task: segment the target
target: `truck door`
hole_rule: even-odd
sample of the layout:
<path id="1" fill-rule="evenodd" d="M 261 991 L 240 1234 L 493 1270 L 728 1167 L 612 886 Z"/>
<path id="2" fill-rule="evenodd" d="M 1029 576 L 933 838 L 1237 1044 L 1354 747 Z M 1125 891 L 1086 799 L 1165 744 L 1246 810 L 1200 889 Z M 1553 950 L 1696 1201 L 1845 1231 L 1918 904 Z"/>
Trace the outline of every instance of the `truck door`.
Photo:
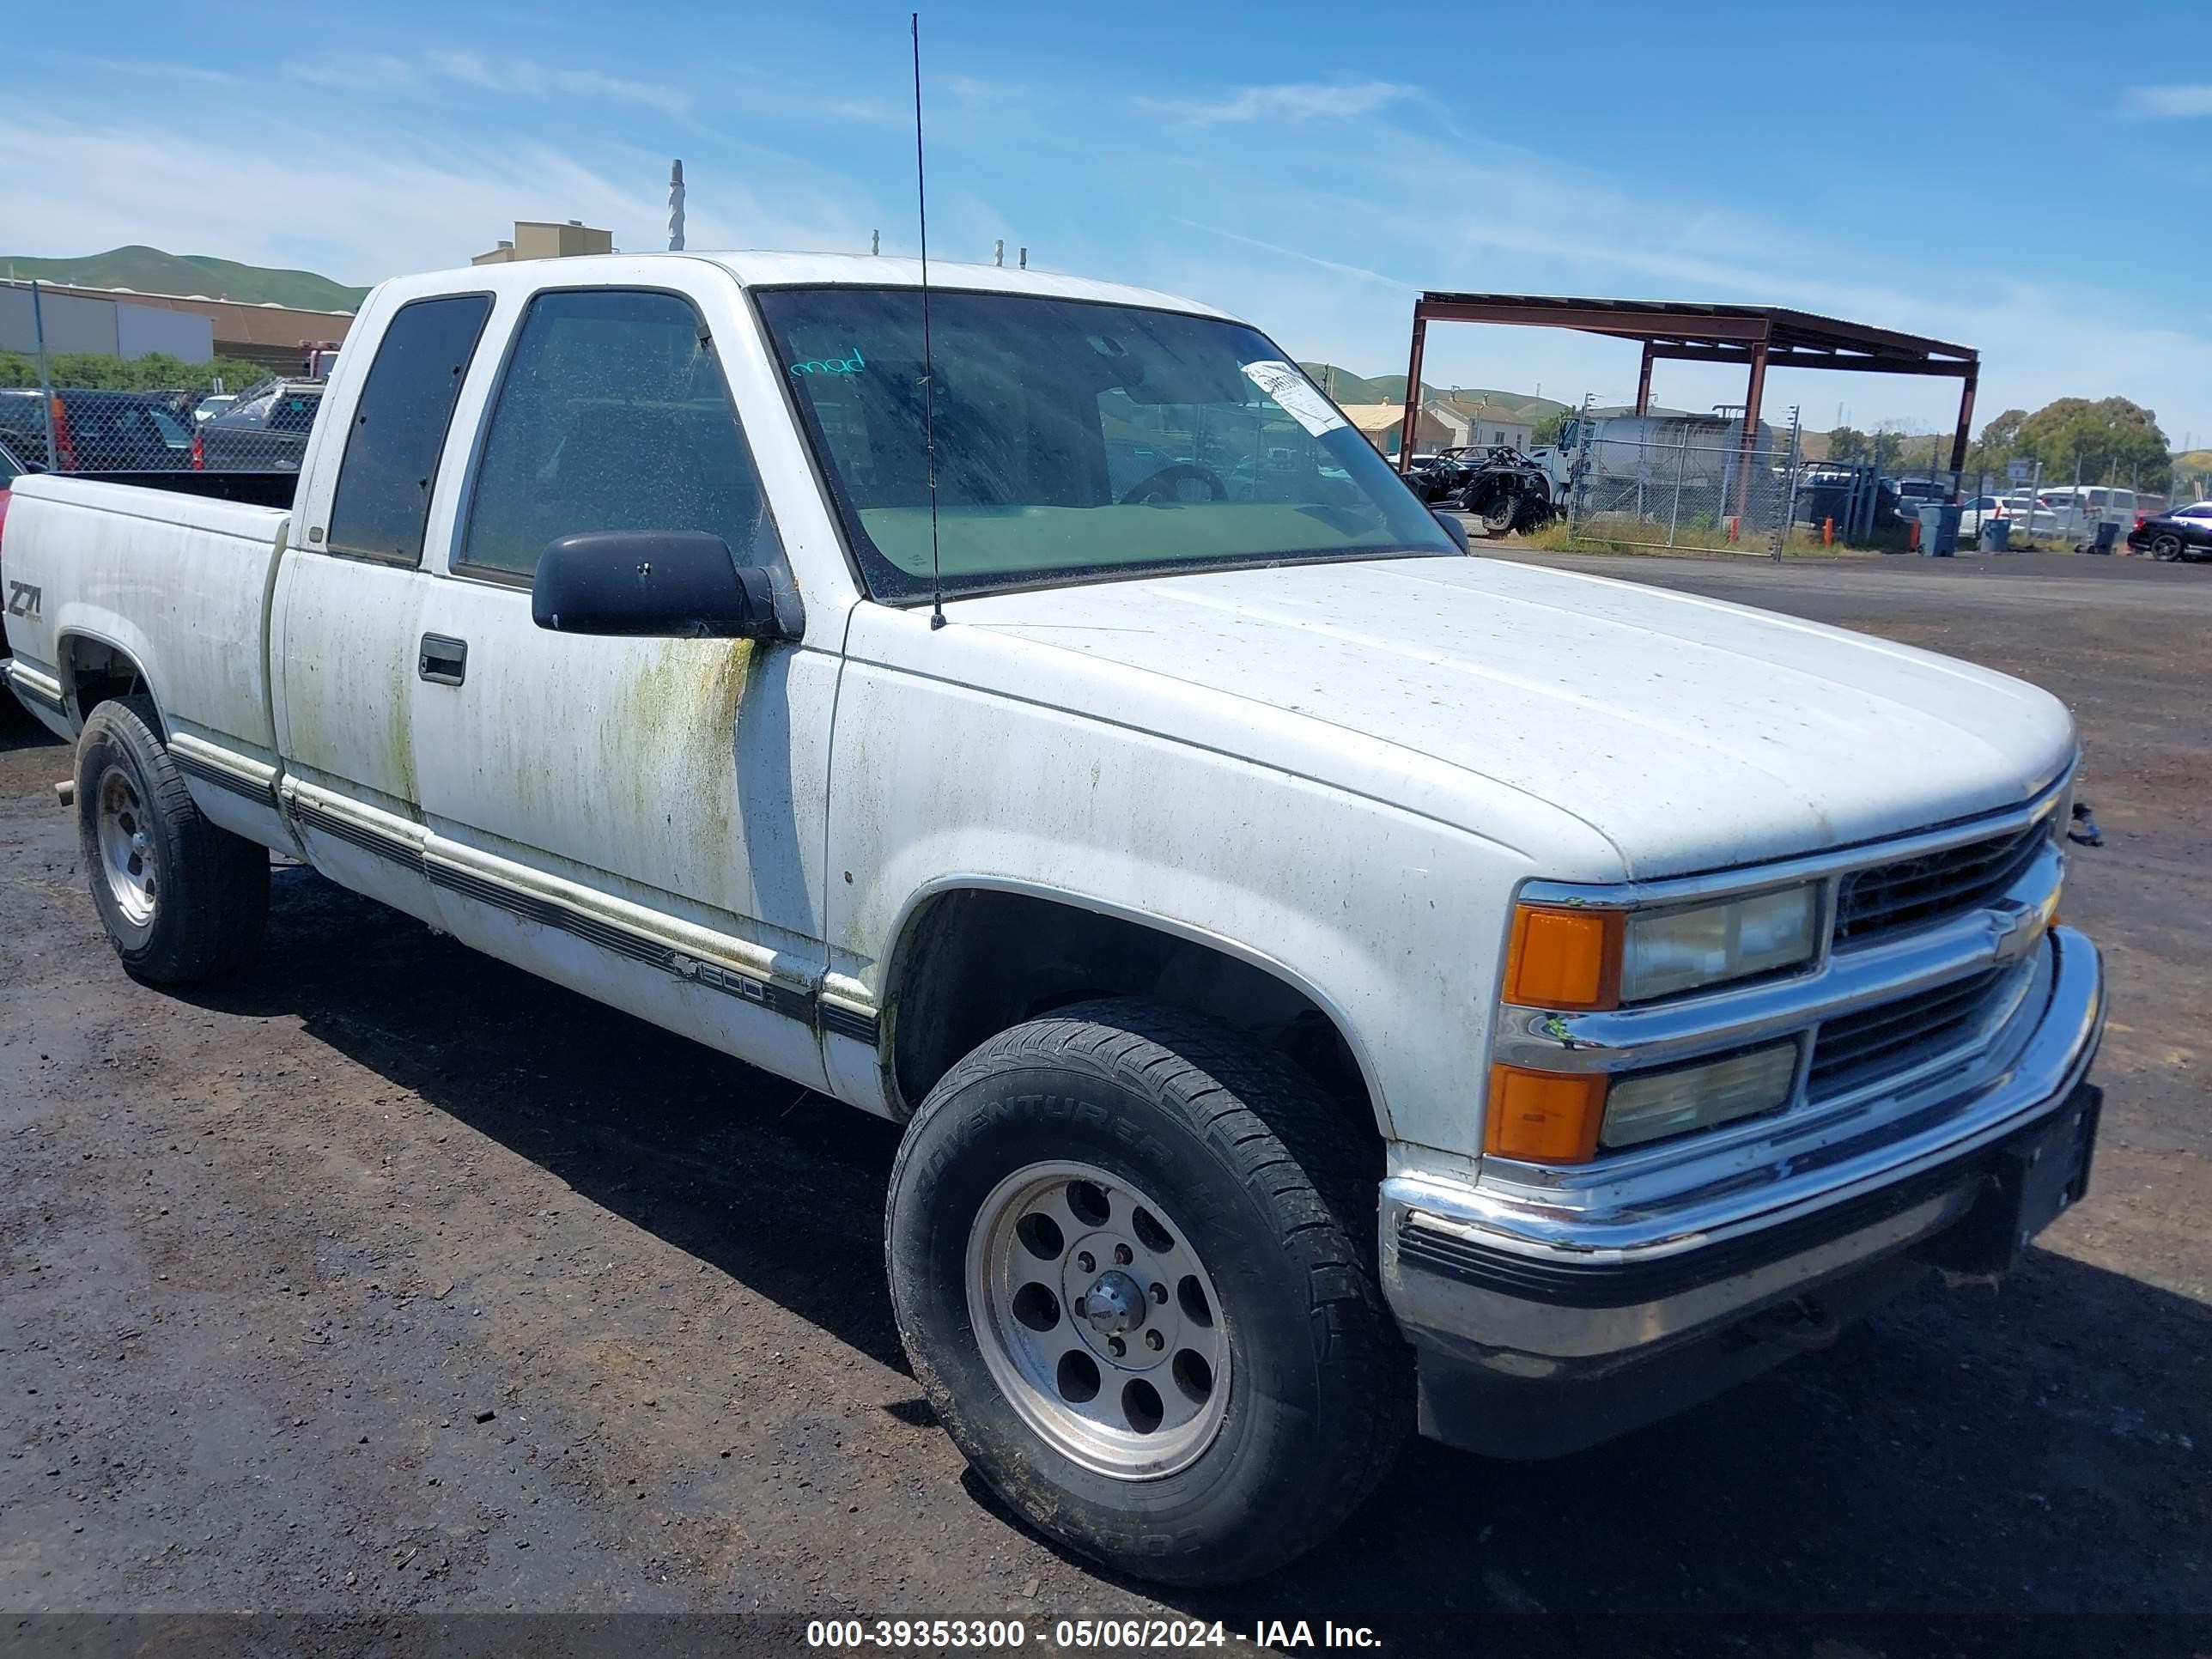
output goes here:
<path id="1" fill-rule="evenodd" d="M 283 803 L 314 862 L 343 884 L 428 920 L 437 920 L 421 856 L 424 836 L 410 727 L 415 688 L 430 667 L 419 618 L 431 578 L 422 568 L 426 526 L 448 424 L 493 301 L 482 294 L 429 297 L 399 304 L 379 337 L 374 316 L 361 324 L 377 348 L 362 373 L 357 400 L 349 384 L 334 387 L 325 415 L 345 423 L 314 433 L 308 481 L 293 519 L 294 547 L 283 557 L 271 612 L 272 678 L 279 751 L 285 763 Z"/>
<path id="2" fill-rule="evenodd" d="M 724 640 L 586 637 L 535 627 L 529 586 L 543 549 L 558 537 L 597 530 L 703 530 L 721 536 L 741 562 L 781 565 L 783 549 L 723 365 L 721 341 L 761 351 L 728 278 L 702 264 L 699 274 L 662 271 L 651 287 L 547 288 L 526 297 L 488 410 L 442 576 L 433 583 L 419 624 L 447 653 L 454 672 L 416 686 L 413 750 L 429 834 L 427 866 L 447 929 L 491 953 L 811 1085 L 823 1081 L 812 1002 L 825 959 L 820 918 L 829 734 L 838 658 L 800 645 Z"/>

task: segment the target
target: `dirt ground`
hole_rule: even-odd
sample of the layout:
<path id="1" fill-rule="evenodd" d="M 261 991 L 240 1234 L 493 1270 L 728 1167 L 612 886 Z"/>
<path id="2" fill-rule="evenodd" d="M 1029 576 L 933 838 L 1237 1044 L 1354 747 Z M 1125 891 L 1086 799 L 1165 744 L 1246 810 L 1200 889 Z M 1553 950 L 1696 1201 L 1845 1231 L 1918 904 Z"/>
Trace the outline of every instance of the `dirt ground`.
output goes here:
<path id="1" fill-rule="evenodd" d="M 295 868 L 279 872 L 264 963 L 222 989 L 173 996 L 128 981 L 98 933 L 68 821 L 48 792 L 68 756 L 10 710 L 0 741 L 0 1608 L 29 1610 L 605 1611 L 1054 1619 L 1151 1612 L 1368 1625 L 1398 1651 L 1465 1651 L 1469 1631 L 1535 1612 L 1784 1616 L 1842 1638 L 1867 1616 L 2086 1612 L 2212 1614 L 2212 951 L 2211 569 L 2025 555 L 2005 561 L 1793 562 L 1547 558 L 1865 629 L 2037 679 L 2075 707 L 2106 848 L 2076 855 L 2063 911 L 2108 952 L 2114 1012 L 2099 1075 L 2110 1093 L 2093 1194 L 2002 1288 L 1922 1292 L 1814 1354 L 1685 1418 L 1553 1465 L 1510 1467 L 1420 1446 L 1343 1534 L 1296 1571 L 1234 1592 L 1159 1597 L 1054 1552 L 997 1510 L 933 1425 L 900 1355 L 882 1277 L 878 1218 L 895 1138 L 888 1127 L 491 962 Z"/>

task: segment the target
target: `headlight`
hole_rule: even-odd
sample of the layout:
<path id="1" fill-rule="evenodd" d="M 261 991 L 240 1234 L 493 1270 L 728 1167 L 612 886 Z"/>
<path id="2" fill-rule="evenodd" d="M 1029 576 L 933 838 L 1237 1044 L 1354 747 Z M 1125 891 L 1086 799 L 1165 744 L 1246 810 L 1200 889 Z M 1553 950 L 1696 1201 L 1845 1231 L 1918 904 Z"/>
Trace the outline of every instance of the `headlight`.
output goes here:
<path id="1" fill-rule="evenodd" d="M 1504 978 L 1504 1000 L 1517 1006 L 1570 1011 L 1602 1010 L 1803 965 L 1816 956 L 1820 908 L 1817 884 L 1806 884 L 1735 898 L 1640 912 L 1525 903 L 1516 909 Z"/>
<path id="2" fill-rule="evenodd" d="M 1626 924 L 1620 996 L 1624 1002 L 1637 1002 L 1804 964 L 1815 955 L 1819 899 L 1814 885 L 1803 884 L 1719 902 L 1650 913 L 1630 913 Z"/>
<path id="3" fill-rule="evenodd" d="M 1770 1111 L 1788 1103 L 1795 1078 L 1799 1045 L 1794 1040 L 1703 1063 L 1615 1079 L 1607 1097 L 1600 1140 L 1606 1148 L 1627 1147 Z"/>

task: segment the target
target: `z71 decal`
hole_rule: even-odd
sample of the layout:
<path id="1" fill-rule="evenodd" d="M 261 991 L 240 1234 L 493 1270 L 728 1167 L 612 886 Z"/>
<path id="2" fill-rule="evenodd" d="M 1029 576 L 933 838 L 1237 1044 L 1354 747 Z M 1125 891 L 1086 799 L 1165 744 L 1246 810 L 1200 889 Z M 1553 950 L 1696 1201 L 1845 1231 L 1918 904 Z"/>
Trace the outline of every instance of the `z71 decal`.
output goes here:
<path id="1" fill-rule="evenodd" d="M 40 616 L 42 591 L 40 586 L 21 582 L 9 582 L 7 615 L 34 619 Z"/>

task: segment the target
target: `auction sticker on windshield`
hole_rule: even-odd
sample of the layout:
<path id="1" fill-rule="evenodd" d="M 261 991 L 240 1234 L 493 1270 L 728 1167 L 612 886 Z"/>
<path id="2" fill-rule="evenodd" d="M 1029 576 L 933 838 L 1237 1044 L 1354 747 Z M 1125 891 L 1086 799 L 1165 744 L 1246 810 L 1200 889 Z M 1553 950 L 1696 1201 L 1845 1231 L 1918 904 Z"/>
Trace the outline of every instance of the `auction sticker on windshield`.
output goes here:
<path id="1" fill-rule="evenodd" d="M 1310 435 L 1317 437 L 1348 423 L 1297 366 L 1283 361 L 1262 361 L 1243 365 L 1243 372 L 1271 398 L 1293 417 Z"/>

